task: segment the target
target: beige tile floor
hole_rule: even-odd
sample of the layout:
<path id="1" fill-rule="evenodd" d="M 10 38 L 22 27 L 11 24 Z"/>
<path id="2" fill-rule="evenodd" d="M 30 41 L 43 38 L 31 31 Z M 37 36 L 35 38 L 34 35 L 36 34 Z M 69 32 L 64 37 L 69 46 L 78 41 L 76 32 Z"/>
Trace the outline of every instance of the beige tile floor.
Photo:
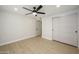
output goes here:
<path id="1" fill-rule="evenodd" d="M 27 39 L 20 41 L 10 44 L 2 46 L 0 46 L 0 53 L 4 53 L 13 54 L 22 54 L 29 53 L 34 54 L 32 53 L 37 54 L 78 54 L 79 52 L 78 48 L 74 47 L 64 44 L 54 41 L 47 40 L 40 37 L 37 37 L 33 38 Z"/>

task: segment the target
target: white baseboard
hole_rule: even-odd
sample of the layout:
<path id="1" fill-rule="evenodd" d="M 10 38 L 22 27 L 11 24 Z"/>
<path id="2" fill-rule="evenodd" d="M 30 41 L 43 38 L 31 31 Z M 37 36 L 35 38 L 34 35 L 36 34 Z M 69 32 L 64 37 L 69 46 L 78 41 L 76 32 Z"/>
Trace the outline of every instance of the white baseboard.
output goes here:
<path id="1" fill-rule="evenodd" d="M 19 41 L 27 39 L 38 36 L 36 35 L 30 35 L 32 36 L 25 37 L 18 39 L 11 41 L 0 44 L 0 46 L 1 46 L 13 43 Z"/>
<path id="2" fill-rule="evenodd" d="M 43 36 L 41 37 L 48 40 L 52 40 L 53 39 L 45 36 Z"/>

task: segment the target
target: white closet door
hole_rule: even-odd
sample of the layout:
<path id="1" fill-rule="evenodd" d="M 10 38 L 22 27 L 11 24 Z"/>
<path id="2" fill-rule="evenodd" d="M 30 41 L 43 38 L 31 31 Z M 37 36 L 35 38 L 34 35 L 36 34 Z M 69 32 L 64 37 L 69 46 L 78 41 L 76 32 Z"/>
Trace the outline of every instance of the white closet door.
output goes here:
<path id="1" fill-rule="evenodd" d="M 75 13 L 73 14 L 64 16 L 58 17 L 54 19 L 53 20 L 53 39 L 61 42 L 69 44 L 75 46 L 77 46 L 77 42 L 78 44 L 77 39 L 77 14 Z"/>

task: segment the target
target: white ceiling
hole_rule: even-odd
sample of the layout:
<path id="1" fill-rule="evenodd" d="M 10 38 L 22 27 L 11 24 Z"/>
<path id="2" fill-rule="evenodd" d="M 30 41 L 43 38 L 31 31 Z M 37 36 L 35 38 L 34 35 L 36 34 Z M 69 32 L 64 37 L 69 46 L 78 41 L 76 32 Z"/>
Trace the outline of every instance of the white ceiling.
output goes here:
<path id="1" fill-rule="evenodd" d="M 56 5 L 43 5 L 43 8 L 39 11 L 45 12 L 47 14 L 45 15 L 37 15 L 39 16 L 43 16 L 41 17 L 45 16 L 57 14 L 70 11 L 73 10 L 78 9 L 79 6 L 77 5 L 61 5 L 61 7 L 57 8 Z M 24 6 L 30 9 L 33 9 L 33 6 L 39 7 L 37 6 L 39 5 L 0 5 L 0 11 L 7 11 L 16 13 L 24 15 L 28 13 L 29 13 L 29 11 L 22 8 Z M 18 8 L 18 11 L 14 11 L 14 8 Z M 30 15 L 28 16 L 32 16 L 34 15 Z"/>

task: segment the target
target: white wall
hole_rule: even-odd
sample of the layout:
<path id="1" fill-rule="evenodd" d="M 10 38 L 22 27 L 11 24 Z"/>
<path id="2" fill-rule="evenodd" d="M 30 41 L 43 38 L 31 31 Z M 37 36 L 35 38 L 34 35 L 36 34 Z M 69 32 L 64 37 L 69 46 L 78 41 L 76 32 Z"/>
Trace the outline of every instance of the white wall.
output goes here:
<path id="1" fill-rule="evenodd" d="M 16 41 L 23 39 L 27 39 L 27 38 L 36 36 L 36 21 L 33 19 L 26 16 L 13 13 L 7 12 L 0 12 L 0 45 L 3 45 L 11 42 Z"/>
<path id="2" fill-rule="evenodd" d="M 52 40 L 52 18 L 50 17 L 44 17 L 46 18 L 42 18 L 42 37 L 48 39 L 48 40 Z"/>

